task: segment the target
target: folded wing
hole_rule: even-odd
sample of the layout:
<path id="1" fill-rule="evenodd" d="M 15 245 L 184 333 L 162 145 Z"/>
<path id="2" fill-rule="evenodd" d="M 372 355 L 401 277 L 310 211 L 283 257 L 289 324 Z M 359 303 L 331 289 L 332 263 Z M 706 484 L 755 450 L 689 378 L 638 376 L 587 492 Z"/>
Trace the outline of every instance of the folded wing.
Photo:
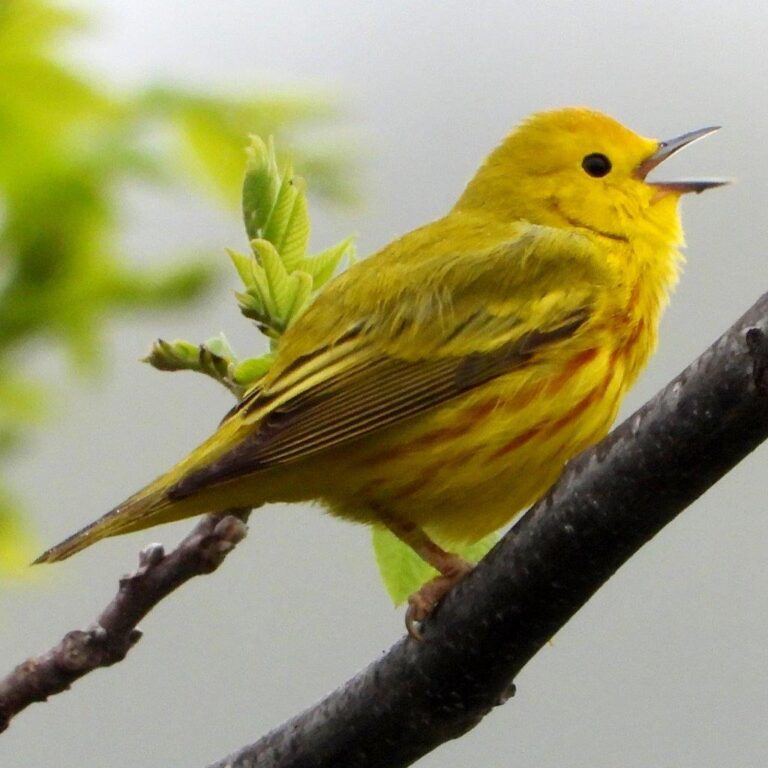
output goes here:
<path id="1" fill-rule="evenodd" d="M 522 233 L 487 250 L 460 256 L 441 255 L 439 263 L 423 260 L 403 265 L 401 284 L 377 297 L 356 294 L 355 285 L 368 285 L 357 273 L 331 284 L 283 339 L 274 373 L 230 414 L 224 425 L 240 436 L 231 448 L 208 465 L 186 474 L 169 492 L 170 499 L 181 499 L 205 488 L 281 464 L 297 461 L 417 416 L 519 367 L 531 364 L 559 344 L 577 336 L 593 316 L 605 275 L 592 257 L 590 240 L 552 229 L 527 225 Z M 324 344 L 313 346 L 314 319 L 327 317 L 334 307 L 340 308 L 336 333 L 329 342 L 327 328 L 321 331 Z M 357 271 L 376 268 L 375 257 L 357 266 Z M 301 353 L 290 355 L 293 338 Z"/>

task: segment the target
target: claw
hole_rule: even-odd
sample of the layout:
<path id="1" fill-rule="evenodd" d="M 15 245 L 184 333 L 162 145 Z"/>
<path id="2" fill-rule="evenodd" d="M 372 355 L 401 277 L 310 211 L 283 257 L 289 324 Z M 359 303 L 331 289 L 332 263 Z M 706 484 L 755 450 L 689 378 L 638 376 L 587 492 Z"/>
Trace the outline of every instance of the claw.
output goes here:
<path id="1" fill-rule="evenodd" d="M 405 626 L 409 637 L 417 641 L 421 641 L 424 639 L 421 630 L 421 620 L 415 618 L 415 610 L 413 605 L 409 603 L 409 604 L 405 614 Z"/>
<path id="2" fill-rule="evenodd" d="M 409 636 L 415 640 L 420 641 L 424 639 L 421 629 L 422 623 L 435 609 L 449 591 L 473 569 L 474 565 L 456 557 L 450 570 L 426 583 L 416 592 L 409 597 L 405 618 L 405 626 Z"/>

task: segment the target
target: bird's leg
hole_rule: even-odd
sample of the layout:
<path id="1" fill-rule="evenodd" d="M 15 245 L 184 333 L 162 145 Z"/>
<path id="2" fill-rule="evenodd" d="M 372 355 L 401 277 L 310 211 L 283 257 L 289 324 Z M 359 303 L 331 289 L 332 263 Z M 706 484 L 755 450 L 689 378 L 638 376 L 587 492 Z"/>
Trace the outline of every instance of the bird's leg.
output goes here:
<path id="1" fill-rule="evenodd" d="M 451 588 L 462 579 L 474 568 L 474 564 L 468 562 L 457 555 L 444 550 L 433 541 L 429 537 L 423 530 L 412 524 L 404 522 L 391 516 L 382 514 L 381 520 L 393 534 L 410 547 L 426 562 L 441 574 L 425 584 L 408 598 L 408 607 L 405 618 L 405 624 L 409 635 L 415 639 L 422 639 L 418 625 L 430 614 Z"/>

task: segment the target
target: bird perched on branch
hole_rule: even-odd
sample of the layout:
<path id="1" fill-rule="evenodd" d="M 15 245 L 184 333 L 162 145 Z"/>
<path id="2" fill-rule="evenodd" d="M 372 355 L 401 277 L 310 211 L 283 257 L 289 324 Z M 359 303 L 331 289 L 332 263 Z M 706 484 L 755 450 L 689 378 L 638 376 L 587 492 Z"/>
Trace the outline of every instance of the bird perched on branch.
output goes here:
<path id="1" fill-rule="evenodd" d="M 101 539 L 198 514 L 283 501 L 319 500 L 334 516 L 388 528 L 441 573 L 411 597 L 406 621 L 411 632 L 472 565 L 433 542 L 472 542 L 503 525 L 547 490 L 572 456 L 605 436 L 624 396 L 656 346 L 658 320 L 680 270 L 682 233 L 677 206 L 682 195 L 718 186 L 722 181 L 653 181 L 647 175 L 674 152 L 715 130 L 708 127 L 665 142 L 641 137 L 606 115 L 578 107 L 537 114 L 524 121 L 489 155 L 447 216 L 406 234 L 330 282 L 279 341 L 273 367 L 225 419 L 215 433 L 176 466 L 98 520 L 40 556 L 39 563 L 61 560 Z"/>

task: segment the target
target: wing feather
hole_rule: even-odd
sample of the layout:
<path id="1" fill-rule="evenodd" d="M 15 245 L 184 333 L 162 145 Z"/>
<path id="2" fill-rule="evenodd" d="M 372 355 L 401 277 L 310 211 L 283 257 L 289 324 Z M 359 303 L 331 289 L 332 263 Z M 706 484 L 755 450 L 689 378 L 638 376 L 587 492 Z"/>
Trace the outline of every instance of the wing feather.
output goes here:
<path id="1" fill-rule="evenodd" d="M 593 315 L 598 290 L 604 275 L 599 272 L 599 261 L 591 258 L 591 241 L 573 234 L 525 224 L 522 233 L 505 244 L 496 240 L 486 253 L 455 256 L 441 254 L 438 264 L 428 260 L 402 265 L 403 285 L 372 294 L 357 293 L 359 286 L 376 285 L 376 256 L 355 266 L 354 270 L 369 270 L 368 281 L 353 273 L 329 285 L 285 336 L 280 351 L 293 347 L 293 357 L 281 356 L 264 381 L 228 417 L 229 433 L 235 435 L 232 446 L 212 461 L 188 473 L 168 493 L 173 498 L 181 498 L 236 477 L 302 459 L 424 413 L 492 379 L 523 366 L 548 347 L 576 335 Z M 567 259 L 569 282 L 565 285 L 557 270 Z M 524 260 L 526 279 L 519 274 Z M 337 323 L 328 322 L 338 312 Z"/>
<path id="2" fill-rule="evenodd" d="M 382 429 L 436 407 L 496 377 L 524 365 L 539 348 L 570 336 L 587 320 L 588 312 L 576 313 L 564 324 L 547 332 L 532 333 L 491 352 L 474 354 L 461 358 L 445 358 L 424 362 L 381 357 L 339 380 L 328 380 L 267 413 L 256 432 L 248 436 L 233 449 L 208 466 L 191 473 L 174 486 L 169 495 L 174 499 L 186 497 L 202 488 L 277 465 L 295 461 Z"/>

